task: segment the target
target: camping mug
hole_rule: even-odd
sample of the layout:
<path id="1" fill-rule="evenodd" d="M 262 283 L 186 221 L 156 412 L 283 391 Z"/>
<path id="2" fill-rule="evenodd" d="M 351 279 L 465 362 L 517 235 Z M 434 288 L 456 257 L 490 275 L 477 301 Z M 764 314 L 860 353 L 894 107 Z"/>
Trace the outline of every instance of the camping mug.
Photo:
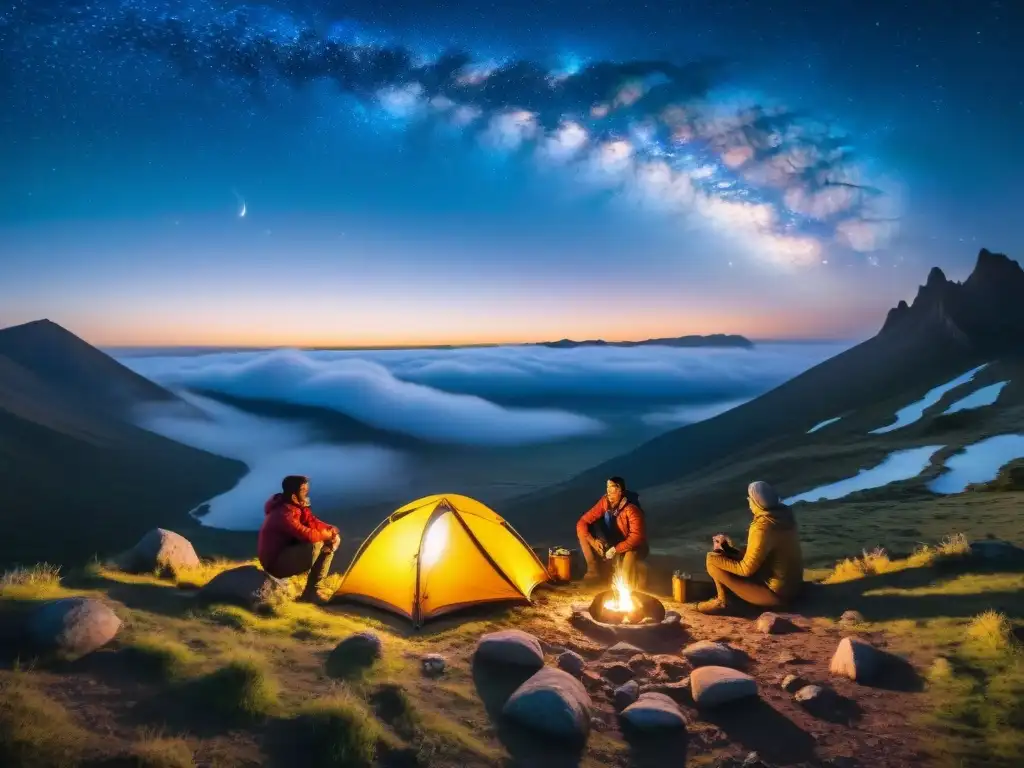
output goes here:
<path id="1" fill-rule="evenodd" d="M 571 578 L 571 556 L 567 554 L 556 554 L 551 550 L 549 550 L 548 565 L 548 570 L 553 580 L 561 582 L 568 582 Z"/>
<path id="2" fill-rule="evenodd" d="M 688 598 L 688 593 L 692 591 L 690 587 L 691 578 L 689 574 L 673 574 L 672 583 L 672 590 L 673 600 L 678 603 L 686 603 Z"/>

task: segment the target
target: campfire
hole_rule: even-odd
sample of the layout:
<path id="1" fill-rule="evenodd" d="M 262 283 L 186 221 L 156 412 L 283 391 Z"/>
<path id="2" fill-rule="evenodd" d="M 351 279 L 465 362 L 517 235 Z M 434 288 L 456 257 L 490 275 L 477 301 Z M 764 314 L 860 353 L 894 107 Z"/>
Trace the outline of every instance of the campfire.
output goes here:
<path id="1" fill-rule="evenodd" d="M 646 624 L 659 623 L 665 619 L 665 607 L 656 597 L 632 589 L 622 573 L 617 571 L 612 583 L 612 588 L 597 595 L 590 606 L 590 614 L 597 622 L 616 625 Z"/>

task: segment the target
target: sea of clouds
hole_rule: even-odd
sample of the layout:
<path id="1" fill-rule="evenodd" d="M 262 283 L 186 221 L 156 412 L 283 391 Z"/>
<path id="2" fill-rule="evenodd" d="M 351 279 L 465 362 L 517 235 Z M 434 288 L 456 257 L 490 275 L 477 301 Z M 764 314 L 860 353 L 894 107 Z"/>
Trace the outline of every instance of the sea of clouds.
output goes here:
<path id="1" fill-rule="evenodd" d="M 395 493 L 415 456 L 376 445 L 326 443 L 309 422 L 255 415 L 189 390 L 331 409 L 371 426 L 436 444 L 509 447 L 613 435 L 627 420 L 652 433 L 713 417 L 774 387 L 845 348 L 845 344 L 760 344 L 752 349 L 680 349 L 660 347 L 554 349 L 538 346 L 408 350 L 308 351 L 290 349 L 199 354 L 174 350 L 145 354 L 118 354 L 121 363 L 180 394 L 193 409 L 152 407 L 139 413 L 140 425 L 179 442 L 244 462 L 250 471 L 235 488 L 209 501 L 210 510 L 203 522 L 221 528 L 252 529 L 260 524 L 262 504 L 286 473 L 315 476 L 317 501 L 373 501 Z"/>

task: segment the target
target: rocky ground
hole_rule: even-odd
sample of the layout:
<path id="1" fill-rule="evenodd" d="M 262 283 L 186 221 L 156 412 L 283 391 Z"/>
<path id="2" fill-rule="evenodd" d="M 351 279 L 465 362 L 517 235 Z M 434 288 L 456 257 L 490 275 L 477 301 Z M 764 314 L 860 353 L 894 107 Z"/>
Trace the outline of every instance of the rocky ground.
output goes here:
<path id="1" fill-rule="evenodd" d="M 181 567 L 161 578 L 144 552 L 58 580 L 54 571 L 41 568 L 7 574 L 0 590 L 3 666 L 0 675 L 0 764 L 15 766 L 247 766 L 251 765 L 394 766 L 921 766 L 973 749 L 979 760 L 959 759 L 961 765 L 1012 765 L 1013 744 L 1007 730 L 1024 713 L 1010 702 L 997 732 L 972 735 L 976 742 L 948 742 L 955 725 L 919 714 L 949 707 L 940 694 L 954 691 L 962 700 L 979 692 L 935 687 L 936 671 L 959 665 L 958 646 L 942 622 L 955 622 L 958 636 L 977 632 L 978 621 L 957 623 L 958 590 L 981 594 L 978 578 L 999 585 L 983 602 L 998 606 L 1009 583 L 1020 601 L 1020 550 L 997 542 L 944 556 L 939 550 L 883 572 L 880 561 L 852 560 L 810 591 L 793 614 L 707 617 L 663 597 L 669 615 L 665 624 L 615 632 L 577 620 L 594 592 L 577 584 L 538 590 L 533 605 L 456 614 L 415 632 L 404 619 L 337 603 L 322 608 L 290 601 L 293 585 L 273 583 L 252 565 L 201 562 L 181 542 L 162 534 L 150 538 L 150 553 L 173 549 Z M 925 592 L 938 589 L 948 610 L 937 615 Z M 1018 678 L 1004 676 L 981 698 L 992 698 Z M 918 617 L 897 606 L 913 606 L 918 594 Z"/>

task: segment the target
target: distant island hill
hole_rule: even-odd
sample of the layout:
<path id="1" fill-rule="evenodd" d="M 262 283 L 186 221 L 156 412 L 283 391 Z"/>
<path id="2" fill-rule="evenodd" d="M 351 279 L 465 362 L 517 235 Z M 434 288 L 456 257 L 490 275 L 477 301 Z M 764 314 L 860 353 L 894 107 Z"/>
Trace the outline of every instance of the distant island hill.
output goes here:
<path id="1" fill-rule="evenodd" d="M 702 335 L 690 335 L 678 337 L 657 338 L 638 341 L 606 341 L 602 339 L 577 341 L 569 339 L 530 343 L 522 346 L 543 346 L 553 348 L 571 348 L 589 346 L 628 347 L 649 346 L 678 347 L 734 347 L 751 348 L 755 345 L 748 339 L 740 335 L 722 334 Z"/>

